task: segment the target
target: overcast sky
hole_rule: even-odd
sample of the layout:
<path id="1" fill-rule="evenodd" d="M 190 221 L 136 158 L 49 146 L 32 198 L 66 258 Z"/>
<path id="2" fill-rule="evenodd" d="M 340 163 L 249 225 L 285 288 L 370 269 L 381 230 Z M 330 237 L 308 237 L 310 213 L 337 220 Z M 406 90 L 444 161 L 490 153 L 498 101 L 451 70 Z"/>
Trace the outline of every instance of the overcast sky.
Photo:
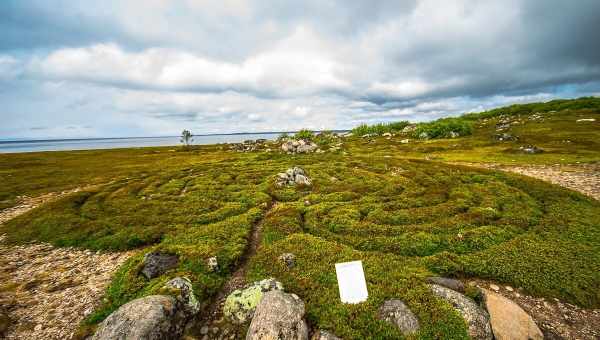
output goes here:
<path id="1" fill-rule="evenodd" d="M 44 138 L 178 135 L 184 127 L 197 134 L 310 129 L 344 129 L 363 123 L 402 120 L 421 121 L 518 102 L 526 102 L 600 94 L 600 0 L 407 1 L 348 1 L 314 0 L 293 1 L 105 0 L 100 1 L 50 0 L 4 0 L 0 4 L 0 138 Z"/>

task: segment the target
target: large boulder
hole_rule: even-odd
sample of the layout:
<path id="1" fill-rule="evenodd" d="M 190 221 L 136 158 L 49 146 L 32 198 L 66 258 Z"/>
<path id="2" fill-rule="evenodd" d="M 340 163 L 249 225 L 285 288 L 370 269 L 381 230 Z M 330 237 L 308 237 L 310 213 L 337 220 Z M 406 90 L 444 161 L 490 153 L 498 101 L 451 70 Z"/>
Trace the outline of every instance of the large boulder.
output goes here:
<path id="1" fill-rule="evenodd" d="M 151 279 L 159 276 L 169 270 L 177 267 L 179 263 L 179 260 L 177 255 L 163 253 L 157 252 L 150 252 L 145 255 L 143 261 L 143 268 L 141 272 L 146 278 Z"/>
<path id="2" fill-rule="evenodd" d="M 486 307 L 489 313 L 492 330 L 496 340 L 543 340 L 543 334 L 529 314 L 528 314 L 520 307 L 515 303 L 499 294 L 483 289 L 484 296 Z"/>
<path id="3" fill-rule="evenodd" d="M 99 326 L 95 334 L 93 335 L 92 340 L 114 340 L 137 339 L 151 340 L 179 338 L 183 332 L 186 319 L 186 315 L 179 309 L 177 300 L 173 297 L 160 295 L 153 295 L 134 300 L 122 306 L 106 318 Z"/>
<path id="4" fill-rule="evenodd" d="M 301 139 L 299 140 L 289 140 L 282 143 L 281 148 L 283 152 L 288 153 L 308 153 L 316 151 L 318 149 L 318 145 L 308 140 Z"/>
<path id="5" fill-rule="evenodd" d="M 305 311 L 304 303 L 295 294 L 287 294 L 280 290 L 275 290 L 265 293 L 257 307 L 246 337 L 247 340 L 308 340 L 308 328 L 306 323 L 303 318 Z"/>
<path id="6" fill-rule="evenodd" d="M 400 300 L 395 299 L 385 301 L 378 311 L 378 318 L 390 323 L 398 328 L 404 335 L 408 335 L 416 333 L 419 329 L 420 326 L 417 318 L 411 310 Z"/>
<path id="7" fill-rule="evenodd" d="M 235 290 L 227 297 L 223 309 L 223 313 L 228 319 L 234 323 L 239 324 L 245 323 L 253 317 L 256 308 L 264 294 L 264 293 L 275 290 L 283 290 L 283 285 L 279 282 L 272 278 L 252 283 L 241 290 Z"/>
<path id="8" fill-rule="evenodd" d="M 493 338 L 488 313 L 480 307 L 472 300 L 464 295 L 451 289 L 435 284 L 430 284 L 429 286 L 434 294 L 450 303 L 463 317 L 466 323 L 467 323 L 469 336 L 473 339 L 478 340 L 492 340 Z"/>

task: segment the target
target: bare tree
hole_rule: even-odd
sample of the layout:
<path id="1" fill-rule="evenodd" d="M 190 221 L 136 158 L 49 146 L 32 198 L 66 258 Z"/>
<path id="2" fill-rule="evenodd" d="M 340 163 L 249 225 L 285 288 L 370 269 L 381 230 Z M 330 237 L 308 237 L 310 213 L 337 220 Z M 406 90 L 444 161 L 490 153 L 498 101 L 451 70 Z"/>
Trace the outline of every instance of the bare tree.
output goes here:
<path id="1" fill-rule="evenodd" d="M 193 141 L 193 134 L 188 130 L 183 130 L 181 135 L 181 139 L 180 142 L 184 144 L 185 147 L 188 147 Z"/>

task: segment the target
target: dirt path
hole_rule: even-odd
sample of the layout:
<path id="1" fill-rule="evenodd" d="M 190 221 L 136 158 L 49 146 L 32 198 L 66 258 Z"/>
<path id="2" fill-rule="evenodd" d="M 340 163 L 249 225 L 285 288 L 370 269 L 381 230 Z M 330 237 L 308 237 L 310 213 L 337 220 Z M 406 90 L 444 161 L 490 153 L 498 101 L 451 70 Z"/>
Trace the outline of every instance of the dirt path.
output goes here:
<path id="1" fill-rule="evenodd" d="M 562 165 L 539 165 L 517 166 L 483 163 L 451 163 L 456 164 L 506 171 L 520 174 L 540 179 L 580 192 L 597 200 L 600 200 L 600 163 L 592 164 Z"/>
<path id="2" fill-rule="evenodd" d="M 86 250 L 80 250 L 69 248 L 56 248 L 48 244 L 7 245 L 4 241 L 4 236 L 0 235 L 0 338 L 13 339 L 67 339 L 72 337 L 80 322 L 97 307 L 114 272 L 133 253 L 97 253 Z M 5 222 L 38 206 L 81 189 L 48 194 L 33 198 L 23 197 L 17 206 L 0 211 L 0 224 Z"/>
<path id="3" fill-rule="evenodd" d="M 248 242 L 248 245 L 237 268 L 216 296 L 207 311 L 199 315 L 189 324 L 190 328 L 186 333 L 186 339 L 234 339 L 245 336 L 235 327 L 223 327 L 224 320 L 223 311 L 223 307 L 227 296 L 237 289 L 243 288 L 247 283 L 245 278 L 251 258 L 256 254 L 260 244 L 262 233 L 262 226 L 264 217 L 253 225 Z M 272 209 L 276 207 L 277 202 L 273 202 L 264 213 L 265 217 Z"/>

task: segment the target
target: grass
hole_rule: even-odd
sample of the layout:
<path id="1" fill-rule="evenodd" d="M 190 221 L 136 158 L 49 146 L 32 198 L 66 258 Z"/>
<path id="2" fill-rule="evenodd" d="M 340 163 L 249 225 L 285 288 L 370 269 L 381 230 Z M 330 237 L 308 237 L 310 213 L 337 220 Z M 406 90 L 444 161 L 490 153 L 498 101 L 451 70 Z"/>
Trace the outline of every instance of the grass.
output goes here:
<path id="1" fill-rule="evenodd" d="M 343 143 L 341 152 L 303 155 L 230 152 L 220 146 L 205 146 L 187 150 L 162 148 L 107 150 L 0 155 L 0 170 L 6 179 L 0 189 L 5 206 L 13 205 L 17 195 L 32 195 L 95 183 L 99 185 L 25 213 L 0 227 L 10 243 L 45 241 L 60 246 L 71 246 L 100 250 L 141 250 L 118 270 L 107 292 L 105 303 L 85 321 L 91 327 L 125 302 L 144 295 L 159 293 L 167 279 L 182 275 L 191 279 L 200 301 L 210 301 L 240 262 L 253 225 L 261 220 L 262 232 L 261 247 L 251 260 L 247 280 L 275 277 L 305 301 L 310 326 L 326 329 L 345 339 L 378 338 L 401 338 L 397 330 L 374 317 L 382 301 L 400 297 L 418 316 L 422 326 L 415 338 L 467 339 L 466 326 L 458 314 L 447 304 L 432 296 L 424 282 L 428 275 L 487 278 L 525 289 L 530 294 L 556 298 L 586 307 L 600 307 L 600 203 L 578 193 L 526 177 L 441 163 L 434 160 L 528 164 L 591 162 L 600 160 L 600 122 L 577 123 L 576 119 L 598 117 L 594 100 L 583 99 L 587 106 L 575 110 L 573 102 L 553 104 L 567 106 L 569 110 L 541 113 L 542 119 L 531 120 L 521 109 L 512 109 L 510 133 L 520 136 L 518 141 L 499 142 L 493 138 L 497 125 L 506 115 L 484 113 L 481 117 L 465 116 L 473 128 L 471 136 L 402 142 L 405 137 L 364 139 L 359 137 L 337 139 L 330 133 L 315 137 Z M 368 302 L 356 306 L 339 303 L 334 263 L 362 259 L 370 293 Z M 149 281 L 139 274 L 144 253 L 155 250 L 177 254 L 181 260 L 178 267 Z M 275 175 L 293 165 L 306 169 L 314 184 L 310 187 L 275 187 Z M 517 146 L 531 143 L 546 150 L 541 155 L 522 154 Z M 282 253 L 296 254 L 296 265 L 290 270 L 277 259 Z M 206 259 L 217 255 L 222 271 L 208 272 Z M 526 109 L 538 113 L 538 107 Z"/>

